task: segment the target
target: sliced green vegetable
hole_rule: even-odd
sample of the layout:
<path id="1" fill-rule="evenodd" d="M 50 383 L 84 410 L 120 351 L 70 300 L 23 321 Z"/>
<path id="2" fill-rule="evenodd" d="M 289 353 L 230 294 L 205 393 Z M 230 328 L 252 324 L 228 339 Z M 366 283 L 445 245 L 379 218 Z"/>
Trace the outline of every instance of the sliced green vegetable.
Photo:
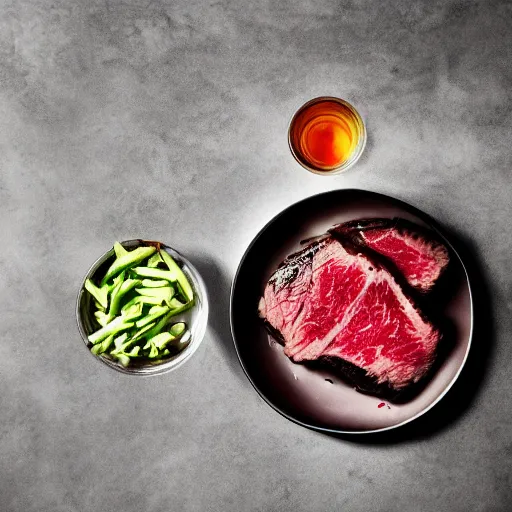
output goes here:
<path id="1" fill-rule="evenodd" d="M 109 283 L 107 283 L 101 286 L 100 289 L 105 291 L 107 294 L 107 295 L 111 293 L 111 292 L 115 286 L 115 283 L 113 282 Z"/>
<path id="2" fill-rule="evenodd" d="M 159 263 L 164 263 L 164 262 L 159 252 L 157 252 L 149 258 L 147 266 L 152 268 L 157 267 Z"/>
<path id="3" fill-rule="evenodd" d="M 106 294 L 107 298 L 109 298 L 113 290 L 118 282 L 114 279 L 111 283 L 108 283 L 103 285 L 99 288 L 103 294 Z M 108 304 L 107 303 L 107 307 L 103 308 L 105 312 L 108 308 Z"/>
<path id="4" fill-rule="evenodd" d="M 133 270 L 137 275 L 144 277 L 150 277 L 154 278 L 168 281 L 173 282 L 177 280 L 177 275 L 169 270 L 162 270 L 157 268 L 145 267 L 140 266 L 138 267 L 134 267 Z"/>
<path id="5" fill-rule="evenodd" d="M 130 358 L 128 355 L 121 353 L 117 354 L 112 354 L 115 358 L 119 360 L 120 364 L 125 367 L 127 367 L 128 366 L 130 362 Z"/>
<path id="6" fill-rule="evenodd" d="M 91 352 L 97 355 L 106 352 L 112 343 L 114 339 L 113 335 L 109 336 L 105 340 L 100 343 L 95 344 L 91 349 Z"/>
<path id="7" fill-rule="evenodd" d="M 152 322 L 163 315 L 164 315 L 169 311 L 169 307 L 154 306 L 154 308 L 158 308 L 157 310 L 153 310 L 153 312 L 152 313 L 147 315 L 141 319 L 136 321 L 135 325 L 139 328 L 143 327 L 148 324 Z"/>
<path id="8" fill-rule="evenodd" d="M 112 305 L 112 302 L 116 297 L 122 287 L 125 275 L 125 271 L 122 271 L 118 276 L 113 279 L 113 282 L 109 292 L 110 296 L 110 302 Z M 109 319 L 111 320 L 112 319 L 114 315 L 109 315 Z"/>
<path id="9" fill-rule="evenodd" d="M 114 356 L 121 353 L 126 353 L 126 351 L 132 344 L 131 340 L 128 340 L 120 346 L 119 347 L 115 347 L 110 353 L 110 355 L 114 355 Z"/>
<path id="10" fill-rule="evenodd" d="M 173 336 L 177 337 L 183 334 L 186 329 L 186 325 L 184 322 L 180 322 L 175 324 L 171 327 L 170 332 Z"/>
<path id="11" fill-rule="evenodd" d="M 149 324 L 145 326 L 140 329 L 132 336 L 131 340 L 134 341 L 138 340 L 139 338 L 143 337 L 144 334 L 156 325 L 156 324 L 155 320 Z"/>
<path id="12" fill-rule="evenodd" d="M 145 338 L 148 340 L 161 332 L 169 320 L 170 316 L 169 316 L 172 311 L 169 312 L 157 322 L 157 323 L 151 330 L 147 332 Z"/>
<path id="13" fill-rule="evenodd" d="M 118 313 L 121 308 L 121 301 L 124 295 L 141 284 L 140 280 L 128 279 L 121 283 L 121 287 L 115 289 L 112 295 L 111 303 L 108 314 L 109 320 L 115 317 Z"/>
<path id="14" fill-rule="evenodd" d="M 99 325 L 103 327 L 109 323 L 109 318 L 107 314 L 100 310 L 99 310 L 94 313 L 94 315 Z"/>
<path id="15" fill-rule="evenodd" d="M 110 335 L 114 335 L 118 333 L 128 329 L 134 325 L 134 323 L 129 321 L 125 318 L 120 316 L 121 317 L 117 317 L 109 323 L 94 333 L 88 336 L 89 341 L 94 344 L 98 343 L 102 341 Z"/>
<path id="16" fill-rule="evenodd" d="M 132 306 L 123 311 L 122 310 L 121 316 L 116 318 L 123 318 L 127 321 L 129 321 L 137 319 L 141 316 L 142 316 L 143 310 L 143 304 L 139 303 L 139 304 L 132 305 Z"/>
<path id="17" fill-rule="evenodd" d="M 134 346 L 131 351 L 126 354 L 132 357 L 138 355 L 140 350 L 140 346 Z"/>
<path id="18" fill-rule="evenodd" d="M 151 306 L 148 311 L 148 315 L 151 315 L 155 313 L 159 313 L 161 311 L 162 307 L 166 307 L 164 306 L 158 306 L 154 305 L 156 306 Z"/>
<path id="19" fill-rule="evenodd" d="M 128 333 L 126 332 L 120 336 L 114 339 L 114 342 L 115 348 L 119 348 L 120 347 L 125 343 L 128 338 Z"/>
<path id="20" fill-rule="evenodd" d="M 121 258 L 121 257 L 126 255 L 129 253 L 120 243 L 116 241 L 114 244 L 114 250 L 116 257 L 117 258 Z"/>
<path id="21" fill-rule="evenodd" d="M 85 282 L 85 288 L 103 308 L 107 310 L 108 304 L 108 290 L 102 287 L 100 288 L 95 285 L 89 278 Z"/>
<path id="22" fill-rule="evenodd" d="M 118 258 L 112 263 L 101 283 L 102 285 L 121 272 L 138 264 L 156 252 L 156 247 L 139 247 Z"/>
<path id="23" fill-rule="evenodd" d="M 174 336 L 169 332 L 164 332 L 155 336 L 149 340 L 149 343 L 153 343 L 156 348 L 160 349 L 164 348 L 166 344 L 170 341 L 174 339 Z"/>
<path id="24" fill-rule="evenodd" d="M 121 353 L 129 354 L 128 349 L 134 345 L 136 341 L 136 339 L 135 339 L 128 334 L 123 343 L 118 342 L 113 344 L 115 344 L 115 348 L 110 352 L 111 355 L 115 355 Z"/>
<path id="25" fill-rule="evenodd" d="M 178 338 L 185 332 L 186 328 L 185 323 L 181 322 L 180 323 L 174 324 L 168 332 L 162 332 L 149 339 L 147 343 L 146 342 L 146 347 L 152 343 L 160 350 L 164 349 L 167 344 L 171 342 L 178 342 Z"/>
<path id="26" fill-rule="evenodd" d="M 101 351 L 100 348 L 101 350 L 102 343 L 100 343 L 95 345 L 91 348 L 91 352 L 96 355 L 99 355 Z"/>
<path id="27" fill-rule="evenodd" d="M 177 299 L 176 298 L 172 298 L 170 301 L 170 307 L 173 309 L 179 309 L 187 305 L 181 302 Z"/>
<path id="28" fill-rule="evenodd" d="M 157 357 L 159 353 L 157 348 L 154 343 L 150 343 L 151 347 L 150 352 L 148 356 L 149 358 L 153 358 Z"/>
<path id="29" fill-rule="evenodd" d="M 186 302 L 188 302 L 186 299 L 186 295 L 179 283 L 180 282 L 176 281 L 173 283 L 176 288 L 176 294 L 182 299 Z"/>
<path id="30" fill-rule="evenodd" d="M 146 335 L 146 339 L 150 339 L 157 334 L 160 333 L 165 326 L 172 317 L 189 309 L 193 304 L 193 302 L 189 302 L 189 303 L 182 305 L 178 308 L 172 309 L 163 317 L 159 321 L 155 326 L 155 327 L 148 331 Z M 171 299 L 171 302 L 175 300 L 176 299 Z"/>
<path id="31" fill-rule="evenodd" d="M 174 289 L 169 286 L 164 287 L 152 288 L 136 288 L 137 293 L 141 295 L 153 297 L 161 298 L 161 300 L 170 300 L 174 294 Z"/>
<path id="32" fill-rule="evenodd" d="M 122 307 L 121 311 L 125 311 L 132 306 L 138 304 L 161 305 L 163 301 L 163 299 L 159 299 L 158 297 L 153 297 L 143 296 L 139 295 L 130 300 L 129 302 Z"/>
<path id="33" fill-rule="evenodd" d="M 94 303 L 97 310 L 100 311 L 105 312 L 106 310 L 106 308 L 105 308 L 99 303 L 95 300 L 94 299 Z"/>
<path id="34" fill-rule="evenodd" d="M 190 301 L 194 298 L 193 290 L 187 278 L 182 270 L 171 256 L 164 250 L 158 251 L 171 272 L 177 276 L 176 279 L 182 289 L 184 293 L 184 297 L 188 303 Z"/>
<path id="35" fill-rule="evenodd" d="M 169 285 L 169 281 L 165 280 L 144 279 L 143 281 L 142 279 L 142 287 L 149 288 L 165 287 Z"/>

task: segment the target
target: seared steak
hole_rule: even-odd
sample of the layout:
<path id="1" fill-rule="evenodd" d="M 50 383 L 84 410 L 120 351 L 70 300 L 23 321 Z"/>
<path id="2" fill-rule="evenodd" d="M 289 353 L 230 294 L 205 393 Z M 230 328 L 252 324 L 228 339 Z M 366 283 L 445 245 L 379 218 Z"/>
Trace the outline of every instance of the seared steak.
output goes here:
<path id="1" fill-rule="evenodd" d="M 338 225 L 330 230 L 334 236 L 339 235 L 350 237 L 353 242 L 377 252 L 389 260 L 400 272 L 411 286 L 422 292 L 427 292 L 431 290 L 448 265 L 449 261 L 449 254 L 447 248 L 432 232 L 404 219 L 397 218 L 393 219 L 366 219 L 353 221 Z"/>
<path id="2" fill-rule="evenodd" d="M 337 367 L 344 377 L 352 381 L 360 390 L 383 395 L 404 390 L 424 377 L 432 366 L 441 334 L 423 315 L 397 282 L 389 270 L 359 247 L 353 246 L 349 241 L 329 236 L 313 242 L 299 252 L 287 258 L 273 274 L 267 284 L 259 305 L 259 315 L 279 334 L 284 347 L 284 352 L 293 362 L 315 363 L 328 363 Z"/>

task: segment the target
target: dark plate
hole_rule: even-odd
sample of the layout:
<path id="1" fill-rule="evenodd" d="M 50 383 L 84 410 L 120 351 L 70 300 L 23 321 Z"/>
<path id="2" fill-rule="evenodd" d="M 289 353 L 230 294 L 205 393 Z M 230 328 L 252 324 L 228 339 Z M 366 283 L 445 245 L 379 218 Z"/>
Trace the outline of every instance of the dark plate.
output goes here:
<path id="1" fill-rule="evenodd" d="M 340 433 L 365 433 L 381 431 L 401 426 L 422 415 L 440 400 L 456 380 L 466 360 L 470 348 L 473 325 L 473 310 L 469 280 L 463 263 L 445 231 L 429 216 L 404 202 L 381 194 L 360 190 L 338 190 L 310 197 L 287 208 L 268 223 L 253 240 L 242 259 L 233 283 L 230 308 L 231 328 L 238 357 L 247 376 L 257 391 L 268 404 L 290 420 L 309 428 Z M 330 372 L 310 369 L 303 365 L 294 364 L 284 355 L 282 346 L 277 343 L 264 327 L 257 313 L 258 302 L 268 278 L 285 257 L 299 249 L 301 240 L 323 233 L 334 224 L 364 217 L 397 217 L 402 217 L 435 231 L 442 237 L 452 253 L 451 269 L 436 300 L 440 306 L 442 315 L 451 326 L 451 349 L 441 358 L 435 372 L 426 385 L 414 398 L 404 404 L 394 404 L 372 396 L 361 394 Z"/>

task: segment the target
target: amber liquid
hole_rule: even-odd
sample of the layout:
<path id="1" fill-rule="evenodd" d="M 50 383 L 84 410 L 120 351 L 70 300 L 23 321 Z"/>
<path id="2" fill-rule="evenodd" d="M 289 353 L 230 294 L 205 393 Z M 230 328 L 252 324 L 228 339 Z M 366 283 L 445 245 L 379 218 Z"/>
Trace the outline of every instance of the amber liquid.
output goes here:
<path id="1" fill-rule="evenodd" d="M 359 114 L 350 104 L 335 98 L 320 98 L 306 103 L 295 115 L 290 125 L 289 138 L 290 147 L 296 159 L 305 167 L 316 172 L 332 172 L 339 169 L 350 160 L 360 147 L 364 133 L 364 124 Z"/>

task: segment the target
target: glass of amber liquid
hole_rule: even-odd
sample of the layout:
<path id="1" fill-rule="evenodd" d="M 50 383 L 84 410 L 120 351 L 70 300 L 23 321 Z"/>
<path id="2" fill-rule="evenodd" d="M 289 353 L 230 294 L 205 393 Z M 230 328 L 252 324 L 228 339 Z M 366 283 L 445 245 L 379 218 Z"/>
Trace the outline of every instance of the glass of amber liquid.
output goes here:
<path id="1" fill-rule="evenodd" d="M 323 175 L 331 175 L 340 173 L 351 167 L 360 158 L 366 143 L 366 129 L 362 118 L 355 108 L 345 100 L 333 97 L 320 97 L 311 100 L 302 106 L 295 114 L 290 123 L 288 135 L 289 146 L 294 157 L 303 167 L 312 172 Z"/>

